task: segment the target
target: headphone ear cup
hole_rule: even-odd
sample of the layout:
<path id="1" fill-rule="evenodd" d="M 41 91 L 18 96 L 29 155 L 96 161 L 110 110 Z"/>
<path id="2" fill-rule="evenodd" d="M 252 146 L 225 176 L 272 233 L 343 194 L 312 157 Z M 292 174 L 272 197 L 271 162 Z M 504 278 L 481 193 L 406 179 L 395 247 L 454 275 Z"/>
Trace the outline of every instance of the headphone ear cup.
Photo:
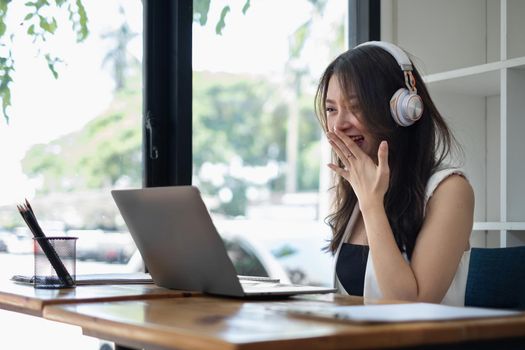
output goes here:
<path id="1" fill-rule="evenodd" d="M 423 103 L 420 96 L 412 93 L 406 88 L 401 88 L 393 95 L 390 101 L 390 109 L 393 118 L 398 125 L 405 127 L 413 124 L 422 117 L 423 109 Z"/>
<path id="2" fill-rule="evenodd" d="M 395 92 L 390 101 L 390 108 L 391 114 L 393 118 L 396 123 L 397 124 L 401 126 L 405 126 L 401 119 L 402 111 L 402 106 L 401 101 L 405 95 L 406 96 L 409 92 L 408 89 L 404 88 L 400 88 Z"/>

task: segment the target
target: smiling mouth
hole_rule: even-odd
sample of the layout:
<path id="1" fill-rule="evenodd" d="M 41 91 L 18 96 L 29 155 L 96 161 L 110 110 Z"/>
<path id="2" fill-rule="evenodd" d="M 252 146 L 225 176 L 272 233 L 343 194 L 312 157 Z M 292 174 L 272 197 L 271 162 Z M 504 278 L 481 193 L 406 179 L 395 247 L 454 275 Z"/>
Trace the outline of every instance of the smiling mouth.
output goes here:
<path id="1" fill-rule="evenodd" d="M 360 135 L 356 135 L 354 136 L 350 136 L 351 139 L 359 146 L 361 146 L 362 145 L 364 141 L 364 137 Z"/>

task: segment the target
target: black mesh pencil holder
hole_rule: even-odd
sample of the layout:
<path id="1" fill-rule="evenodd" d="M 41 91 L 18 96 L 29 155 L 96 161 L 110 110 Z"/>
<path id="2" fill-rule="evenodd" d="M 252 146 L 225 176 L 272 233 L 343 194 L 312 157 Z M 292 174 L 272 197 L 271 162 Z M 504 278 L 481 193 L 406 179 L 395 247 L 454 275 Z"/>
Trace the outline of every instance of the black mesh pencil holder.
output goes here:
<path id="1" fill-rule="evenodd" d="M 76 245 L 77 237 L 34 237 L 34 276 L 33 283 L 35 288 L 43 288 L 47 289 L 62 288 L 70 288 L 75 286 L 76 268 Z"/>

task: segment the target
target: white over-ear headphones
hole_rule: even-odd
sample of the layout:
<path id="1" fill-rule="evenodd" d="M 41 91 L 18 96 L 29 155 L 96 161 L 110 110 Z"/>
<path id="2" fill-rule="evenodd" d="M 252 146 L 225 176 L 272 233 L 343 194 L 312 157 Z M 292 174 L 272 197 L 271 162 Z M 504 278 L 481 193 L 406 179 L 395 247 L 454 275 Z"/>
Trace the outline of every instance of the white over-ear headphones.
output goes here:
<path id="1" fill-rule="evenodd" d="M 413 67 L 409 58 L 405 52 L 394 44 L 382 41 L 370 41 L 361 44 L 355 47 L 370 46 L 375 46 L 383 49 L 392 55 L 400 66 L 404 74 L 406 88 L 401 88 L 395 92 L 390 101 L 390 108 L 393 118 L 398 125 L 406 127 L 411 125 L 421 118 L 423 111 L 423 103 L 421 97 L 417 94 L 417 90 L 415 84 L 415 79 L 412 73 Z"/>

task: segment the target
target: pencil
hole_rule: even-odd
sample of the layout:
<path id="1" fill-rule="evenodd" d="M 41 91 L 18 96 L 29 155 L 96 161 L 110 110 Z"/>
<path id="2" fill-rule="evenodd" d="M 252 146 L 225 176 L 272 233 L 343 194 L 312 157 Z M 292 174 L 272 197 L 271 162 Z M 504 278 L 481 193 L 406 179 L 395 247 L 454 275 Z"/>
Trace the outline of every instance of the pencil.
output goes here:
<path id="1" fill-rule="evenodd" d="M 30 205 L 26 198 L 25 204 L 17 205 L 18 210 L 44 253 L 64 286 L 69 287 L 75 286 L 73 279 L 65 267 L 62 261 L 54 248 L 48 240 L 40 226 Z"/>

